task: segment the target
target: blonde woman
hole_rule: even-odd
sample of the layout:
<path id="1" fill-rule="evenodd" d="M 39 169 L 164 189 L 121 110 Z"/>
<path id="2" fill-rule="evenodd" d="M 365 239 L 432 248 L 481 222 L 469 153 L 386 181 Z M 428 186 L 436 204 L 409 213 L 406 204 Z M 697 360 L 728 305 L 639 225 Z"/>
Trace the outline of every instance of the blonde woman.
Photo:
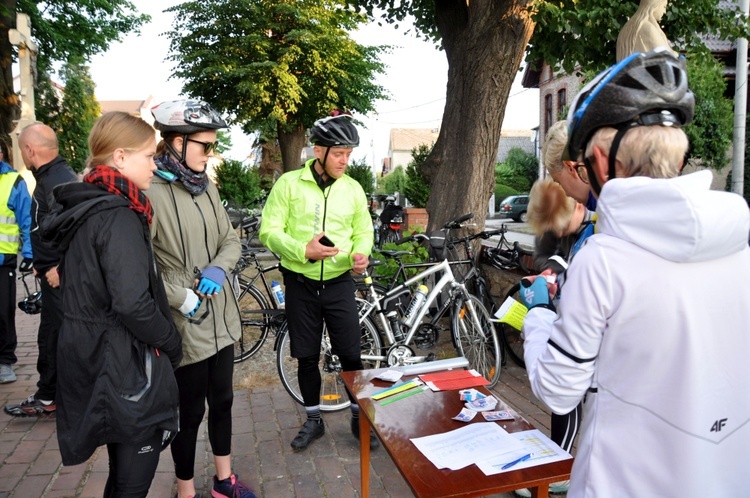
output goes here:
<path id="1" fill-rule="evenodd" d="M 555 240 L 557 249 L 556 254 L 568 263 L 590 235 L 594 234 L 593 213 L 582 204 L 568 195 L 563 187 L 551 178 L 536 181 L 531 189 L 528 210 L 528 221 L 539 239 L 549 237 Z M 577 435 L 582 415 L 582 407 L 580 403 L 575 409 L 565 415 L 551 414 L 551 439 L 568 452 L 572 450 L 574 440 Z M 559 264 L 548 264 L 549 270 L 557 274 L 558 294 L 559 299 L 565 276 L 565 272 Z M 550 492 L 555 493 L 567 492 L 570 481 L 561 481 L 550 484 Z M 528 488 L 515 491 L 520 497 L 532 496 Z M 539 254 L 535 249 L 535 257 Z"/>
<path id="2" fill-rule="evenodd" d="M 99 446 L 106 444 L 110 463 L 110 473 L 104 491 L 104 497 L 146 497 L 155 473 L 160 452 L 177 429 L 178 392 L 174 372 L 182 357 L 181 339 L 171 318 L 165 291 L 157 271 L 150 243 L 149 225 L 154 211 L 142 191 L 149 188 L 156 167 L 153 160 L 156 147 L 154 129 L 142 120 L 120 112 L 106 113 L 96 122 L 89 137 L 89 171 L 80 183 L 62 184 L 53 190 L 57 206 L 42 222 L 43 235 L 60 246 L 64 252 L 60 267 L 64 315 L 58 346 L 57 432 L 63 465 L 75 465 L 85 462 Z"/>

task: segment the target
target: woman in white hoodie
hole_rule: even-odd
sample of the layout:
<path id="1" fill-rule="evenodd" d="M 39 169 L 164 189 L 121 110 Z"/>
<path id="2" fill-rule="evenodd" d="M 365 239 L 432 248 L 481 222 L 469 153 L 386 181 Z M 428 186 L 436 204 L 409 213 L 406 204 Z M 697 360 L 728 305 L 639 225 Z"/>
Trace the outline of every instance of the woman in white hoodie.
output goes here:
<path id="1" fill-rule="evenodd" d="M 589 182 L 598 199 L 597 233 L 589 238 L 566 272 L 565 297 L 554 311 L 545 278 L 530 278 L 522 294 L 530 309 L 524 324 L 526 364 L 533 392 L 556 413 L 566 413 L 584 400 L 584 416 L 568 496 L 691 496 L 708 489 L 713 496 L 740 496 L 746 493 L 747 464 L 750 458 L 750 375 L 748 326 L 750 322 L 750 250 L 747 242 L 750 220 L 746 202 L 738 195 L 710 190 L 711 174 L 707 170 L 677 178 L 689 143 L 681 128 L 693 118 L 694 97 L 688 89 L 684 60 L 664 50 L 635 54 L 601 74 L 579 93 L 570 111 L 569 153 L 586 164 L 578 169 L 582 179 Z"/>

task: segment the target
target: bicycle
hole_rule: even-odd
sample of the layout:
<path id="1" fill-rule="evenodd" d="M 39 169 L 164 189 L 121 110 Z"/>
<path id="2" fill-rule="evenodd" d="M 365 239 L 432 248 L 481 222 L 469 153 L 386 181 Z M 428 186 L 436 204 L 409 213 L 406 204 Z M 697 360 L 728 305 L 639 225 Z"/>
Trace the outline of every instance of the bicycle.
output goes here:
<path id="1" fill-rule="evenodd" d="M 380 218 L 379 236 L 377 237 L 378 243 L 377 247 L 381 248 L 383 244 L 394 242 L 400 238 L 400 234 L 403 228 L 404 218 L 404 212 L 402 207 L 395 203 L 395 197 L 388 195 L 384 200 L 384 207 L 381 213 Z"/>
<path id="2" fill-rule="evenodd" d="M 276 264 L 265 267 L 261 264 L 258 255 L 266 252 L 266 248 L 257 248 L 243 247 L 242 255 L 232 273 L 233 285 L 241 315 L 241 323 L 242 329 L 240 337 L 235 343 L 234 362 L 238 363 L 247 359 L 257 353 L 263 345 L 271 331 L 277 334 L 281 324 L 285 319 L 282 311 L 274 299 L 269 300 L 266 296 L 272 296 L 270 285 L 266 277 L 266 273 L 279 269 L 278 257 L 271 252 L 276 259 Z M 248 278 L 244 273 L 246 269 L 254 266 L 255 272 L 254 276 Z M 255 284 L 259 279 L 261 280 L 265 294 Z"/>
<path id="3" fill-rule="evenodd" d="M 483 255 L 485 261 L 494 267 L 502 270 L 514 272 L 523 276 L 530 275 L 533 270 L 527 262 L 533 259 L 533 252 L 522 248 L 516 240 L 511 246 L 506 237 L 507 227 L 503 224 L 499 230 L 501 230 L 501 237 L 495 248 L 486 248 Z M 503 349 L 518 366 L 525 368 L 525 362 L 523 358 L 523 339 L 522 331 L 508 324 L 495 320 L 499 327 L 499 334 L 503 343 Z M 520 282 L 513 285 L 504 295 L 501 304 L 510 298 L 521 301 L 518 293 L 520 289 Z M 492 299 L 490 310 L 493 315 L 498 308 Z"/>
<path id="4" fill-rule="evenodd" d="M 342 368 L 338 356 L 333 353 L 331 343 L 327 329 L 324 324 L 321 345 L 319 367 L 321 375 L 321 384 L 320 407 L 321 411 L 338 411 L 349 407 L 351 403 L 340 375 Z M 276 353 L 276 365 L 283 386 L 296 402 L 304 404 L 299 385 L 297 374 L 297 360 L 291 356 L 289 331 L 285 320 L 283 326 L 279 329 L 274 346 Z M 381 363 L 378 359 L 382 346 L 377 328 L 369 317 L 365 316 L 362 311 L 365 302 L 359 298 L 358 305 L 360 312 L 360 324 L 362 360 L 364 369 L 379 368 Z"/>
<path id="5" fill-rule="evenodd" d="M 478 298 L 470 294 L 463 283 L 455 278 L 449 260 L 444 260 L 439 263 L 423 263 L 427 268 L 384 292 L 378 288 L 367 272 L 363 282 L 367 288 L 366 299 L 362 305 L 361 316 L 366 318 L 374 313 L 373 321 L 379 325 L 378 329 L 386 343 L 380 355 L 363 355 L 363 360 L 383 362 L 389 366 L 407 365 L 431 360 L 434 356 L 417 356 L 412 346 L 417 337 L 430 337 L 429 332 L 434 329 L 437 322 L 446 312 L 451 311 L 451 328 L 454 345 L 460 355 L 466 357 L 472 367 L 490 381 L 490 387 L 497 383 L 500 373 L 500 346 L 487 310 Z M 422 281 L 432 275 L 439 276 L 436 283 L 427 293 L 424 302 L 413 317 L 399 316 L 401 307 L 392 305 L 397 300 L 410 293 L 410 286 Z M 422 323 L 433 303 L 445 288 L 450 289 L 449 298 L 428 323 Z M 418 332 L 425 327 L 429 328 L 427 334 Z"/>

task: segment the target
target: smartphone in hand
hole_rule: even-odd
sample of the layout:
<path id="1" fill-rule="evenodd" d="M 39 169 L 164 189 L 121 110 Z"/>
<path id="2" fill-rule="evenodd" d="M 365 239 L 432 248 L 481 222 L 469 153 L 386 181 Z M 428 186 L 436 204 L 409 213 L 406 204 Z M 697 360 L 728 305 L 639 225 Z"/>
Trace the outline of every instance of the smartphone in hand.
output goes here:
<path id="1" fill-rule="evenodd" d="M 319 243 L 327 247 L 335 247 L 335 244 L 325 235 L 324 235 L 319 239 Z"/>

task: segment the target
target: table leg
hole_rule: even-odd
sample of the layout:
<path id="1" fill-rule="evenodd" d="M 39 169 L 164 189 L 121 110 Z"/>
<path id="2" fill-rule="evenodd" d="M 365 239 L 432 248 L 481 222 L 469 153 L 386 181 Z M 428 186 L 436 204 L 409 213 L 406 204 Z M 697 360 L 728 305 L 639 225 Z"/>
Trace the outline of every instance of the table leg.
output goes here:
<path id="1" fill-rule="evenodd" d="M 370 453 L 370 424 L 366 416 L 361 413 L 359 418 L 360 430 L 360 462 L 361 484 L 361 498 L 369 498 L 369 475 Z"/>
<path id="2" fill-rule="evenodd" d="M 531 493 L 532 498 L 548 498 L 549 496 L 548 491 L 549 493 L 549 486 L 546 484 L 543 485 L 529 488 Z"/>

